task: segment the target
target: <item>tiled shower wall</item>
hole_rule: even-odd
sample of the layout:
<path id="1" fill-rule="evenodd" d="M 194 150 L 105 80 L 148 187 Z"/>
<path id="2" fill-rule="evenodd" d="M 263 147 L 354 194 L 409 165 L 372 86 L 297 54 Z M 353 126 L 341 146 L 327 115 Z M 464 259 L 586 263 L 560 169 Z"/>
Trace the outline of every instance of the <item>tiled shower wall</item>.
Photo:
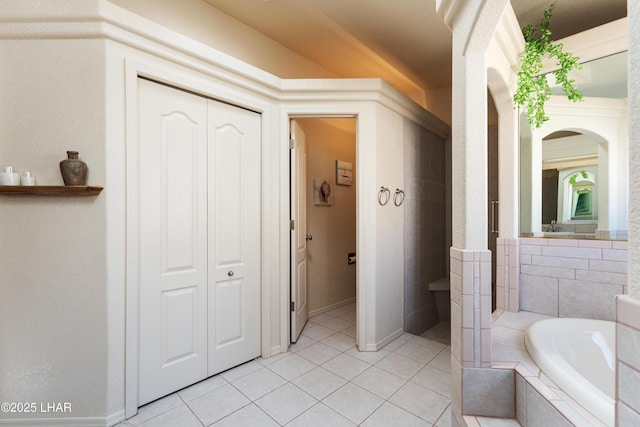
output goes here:
<path id="1" fill-rule="evenodd" d="M 405 331 L 415 334 L 421 334 L 439 322 L 440 318 L 436 305 L 436 297 L 434 292 L 428 290 L 428 284 L 447 275 L 447 265 L 448 249 L 446 245 L 445 184 L 445 140 L 410 121 L 406 119 L 404 125 L 405 203 L 405 236 L 404 313 Z"/>
<path id="2" fill-rule="evenodd" d="M 561 239 L 549 238 L 521 238 L 520 243 L 520 309 L 560 317 L 575 317 L 615 321 L 615 297 L 626 293 L 627 273 L 627 251 L 628 245 L 627 241 Z"/>

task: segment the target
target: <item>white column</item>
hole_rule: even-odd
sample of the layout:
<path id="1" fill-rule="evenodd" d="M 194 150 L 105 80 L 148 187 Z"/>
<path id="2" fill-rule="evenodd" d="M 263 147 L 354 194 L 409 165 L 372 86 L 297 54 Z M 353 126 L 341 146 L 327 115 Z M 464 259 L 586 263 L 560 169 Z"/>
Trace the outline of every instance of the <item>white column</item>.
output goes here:
<path id="1" fill-rule="evenodd" d="M 640 257 L 640 174 L 628 173 L 629 211 L 628 222 L 629 226 L 628 271 L 628 296 L 618 296 L 617 305 L 617 333 L 621 336 L 635 336 L 640 326 Z M 634 346 L 633 339 L 620 340 L 617 343 L 617 361 L 616 368 L 618 373 L 616 411 L 616 426 L 640 425 L 640 406 L 635 396 L 640 385 L 640 357 Z M 628 165 L 640 164 L 640 102 L 640 45 L 632 41 L 640 39 L 640 2 L 631 1 L 628 5 L 630 39 L 629 48 L 629 122 L 630 126 L 628 150 Z M 624 368 L 625 380 L 621 381 L 621 368 Z"/>
<path id="2" fill-rule="evenodd" d="M 533 236 L 542 236 L 542 134 L 533 130 L 531 136 L 531 225 L 530 230 Z"/>
<path id="3" fill-rule="evenodd" d="M 519 156 L 518 113 L 513 107 L 512 98 L 511 97 L 496 104 L 499 114 L 499 235 L 497 240 L 496 261 L 496 309 L 517 312 L 519 308 L 519 206 L 520 194 L 518 182 L 519 182 L 520 165 Z"/>
<path id="4" fill-rule="evenodd" d="M 463 416 L 464 368 L 487 368 L 491 366 L 491 253 L 487 248 L 487 207 L 488 203 L 487 174 L 487 49 L 508 1 L 470 2 L 463 0 L 437 0 L 437 11 L 453 32 L 452 55 L 453 59 L 452 106 L 452 243 L 450 263 L 451 298 L 452 368 L 452 426 L 464 425 Z"/>
<path id="5" fill-rule="evenodd" d="M 629 124 L 628 165 L 631 166 L 628 176 L 629 202 L 629 215 L 628 219 L 629 231 L 629 270 L 628 291 L 631 296 L 640 298 L 640 174 L 631 172 L 634 165 L 640 165 L 640 44 L 632 42 L 640 40 L 640 2 L 629 2 L 628 8 L 630 37 L 629 50 Z"/>
<path id="6" fill-rule="evenodd" d="M 506 105 L 496 105 L 499 112 L 499 200 L 499 229 L 501 238 L 513 239 L 519 237 L 519 220 L 518 216 L 519 208 L 519 165 L 518 122 L 517 111 L 513 108 L 512 101 Z"/>
<path id="7" fill-rule="evenodd" d="M 532 208 L 532 189 L 531 187 L 532 177 L 531 173 L 532 169 L 531 154 L 532 156 L 532 140 L 531 131 L 526 118 L 526 114 L 520 114 L 519 119 L 519 138 L 518 142 L 520 154 L 518 161 L 520 168 L 520 179 L 519 184 L 520 193 L 519 220 L 520 218 L 519 232 L 521 235 L 532 236 L 532 220 L 531 216 Z"/>
<path id="8" fill-rule="evenodd" d="M 611 219 L 614 219 L 611 215 L 611 207 L 615 208 L 609 200 L 616 201 L 615 186 L 616 180 L 609 180 L 610 165 L 612 160 L 609 155 L 609 150 L 612 146 L 608 143 L 600 143 L 598 146 L 598 166 L 596 182 L 597 200 L 597 207 L 598 223 L 596 233 L 596 238 L 601 238 L 608 239 L 612 228 Z"/>

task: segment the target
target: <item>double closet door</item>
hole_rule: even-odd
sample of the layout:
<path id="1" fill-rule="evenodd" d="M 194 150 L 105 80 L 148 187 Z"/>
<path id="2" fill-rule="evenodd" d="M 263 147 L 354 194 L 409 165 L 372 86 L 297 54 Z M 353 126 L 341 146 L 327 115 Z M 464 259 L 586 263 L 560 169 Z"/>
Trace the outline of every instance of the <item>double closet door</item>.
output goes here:
<path id="1" fill-rule="evenodd" d="M 144 404 L 260 355 L 260 114 L 143 79 L 139 79 L 138 106 L 138 219 L 139 237 L 139 331 L 138 404 Z"/>

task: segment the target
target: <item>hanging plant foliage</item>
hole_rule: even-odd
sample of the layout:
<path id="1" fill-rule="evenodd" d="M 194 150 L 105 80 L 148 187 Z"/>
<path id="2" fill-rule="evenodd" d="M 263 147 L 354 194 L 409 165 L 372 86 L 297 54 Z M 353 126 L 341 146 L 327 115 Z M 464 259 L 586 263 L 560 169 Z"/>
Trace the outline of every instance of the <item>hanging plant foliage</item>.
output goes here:
<path id="1" fill-rule="evenodd" d="M 583 95 L 574 85 L 574 81 L 568 77 L 568 73 L 574 69 L 580 69 L 579 58 L 568 52 L 563 52 L 563 45 L 559 43 L 554 43 L 551 39 L 550 21 L 555 7 L 555 2 L 545 11 L 542 21 L 536 25 L 528 25 L 522 30 L 525 41 L 525 51 L 521 59 L 521 65 L 518 74 L 518 84 L 514 98 L 516 107 L 525 106 L 529 124 L 537 128 L 550 118 L 545 114 L 544 105 L 551 95 L 551 90 L 546 75 L 540 73 L 543 67 L 542 59 L 545 55 L 551 58 L 557 58 L 556 63 L 560 68 L 553 72 L 557 84 L 561 86 L 569 100 L 576 102 L 583 99 Z"/>
<path id="2" fill-rule="evenodd" d="M 579 176 L 582 176 L 583 179 L 588 179 L 588 173 L 585 171 L 580 171 L 575 173 L 570 177 L 569 181 L 570 185 L 575 185 L 577 181 Z"/>

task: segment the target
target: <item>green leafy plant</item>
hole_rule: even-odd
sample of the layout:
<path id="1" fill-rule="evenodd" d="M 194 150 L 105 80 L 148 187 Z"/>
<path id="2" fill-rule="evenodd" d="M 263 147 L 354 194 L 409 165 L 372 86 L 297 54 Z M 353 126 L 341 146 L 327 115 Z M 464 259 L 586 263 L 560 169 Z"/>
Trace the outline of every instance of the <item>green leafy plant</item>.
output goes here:
<path id="1" fill-rule="evenodd" d="M 579 176 L 582 176 L 583 179 L 588 179 L 588 173 L 585 171 L 581 171 L 574 173 L 569 179 L 570 186 L 571 185 L 575 185 Z"/>
<path id="2" fill-rule="evenodd" d="M 546 75 L 540 73 L 543 67 L 542 58 L 546 55 L 550 58 L 557 58 L 556 64 L 560 67 L 554 73 L 556 81 L 562 88 L 570 101 L 582 101 L 583 95 L 574 85 L 574 81 L 568 77 L 568 73 L 574 69 L 580 69 L 579 58 L 568 52 L 563 52 L 563 45 L 559 43 L 554 43 L 551 39 L 550 21 L 555 7 L 555 2 L 545 11 L 542 21 L 536 25 L 528 25 L 522 30 L 525 41 L 525 51 L 521 59 L 521 65 L 518 74 L 518 85 L 514 98 L 515 106 L 526 106 L 526 111 L 529 124 L 538 128 L 549 119 L 545 114 L 544 105 L 551 95 L 551 90 Z"/>

